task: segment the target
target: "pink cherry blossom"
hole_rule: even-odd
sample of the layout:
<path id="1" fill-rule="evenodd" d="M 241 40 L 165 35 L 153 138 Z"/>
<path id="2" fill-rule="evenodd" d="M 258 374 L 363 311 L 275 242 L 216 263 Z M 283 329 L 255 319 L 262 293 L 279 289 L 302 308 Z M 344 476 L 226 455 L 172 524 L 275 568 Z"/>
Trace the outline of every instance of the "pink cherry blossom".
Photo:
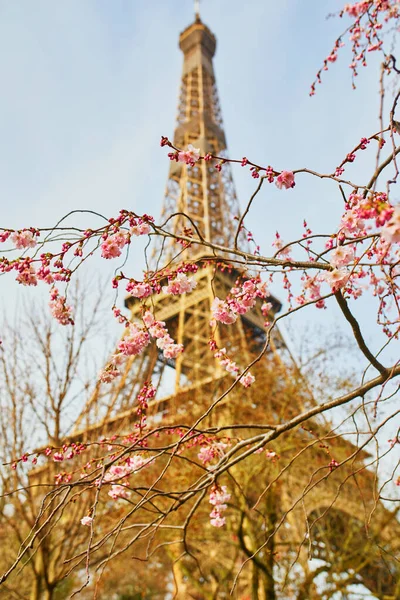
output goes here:
<path id="1" fill-rule="evenodd" d="M 199 460 L 205 464 L 209 463 L 215 458 L 219 458 L 224 456 L 225 450 L 228 446 L 228 444 L 224 442 L 217 442 L 210 445 L 201 447 L 199 451 L 198 456 Z"/>
<path id="2" fill-rule="evenodd" d="M 284 188 L 287 189 L 292 188 L 295 186 L 294 175 L 292 171 L 287 171 L 283 170 L 278 176 L 276 180 L 276 186 L 280 189 Z"/>
<path id="3" fill-rule="evenodd" d="M 166 294 L 177 295 L 190 292 L 196 287 L 197 283 L 193 278 L 189 278 L 186 274 L 182 273 L 178 273 L 175 279 L 169 282 L 168 286 L 163 286 L 162 291 Z"/>
<path id="4" fill-rule="evenodd" d="M 222 486 L 220 487 L 216 487 L 211 491 L 210 496 L 209 502 L 214 506 L 218 505 L 222 505 L 229 501 L 231 497 L 231 494 L 227 491 L 227 487 L 226 486 Z"/>
<path id="5" fill-rule="evenodd" d="M 108 383 L 112 382 L 115 378 L 121 375 L 121 373 L 118 369 L 114 368 L 106 368 L 102 370 L 101 369 L 99 376 L 100 381 L 104 383 Z"/>
<path id="6" fill-rule="evenodd" d="M 141 298 L 145 298 L 151 295 L 153 290 L 151 286 L 147 283 L 140 282 L 134 283 L 129 282 L 126 287 L 126 291 L 130 293 L 134 297 Z"/>
<path id="7" fill-rule="evenodd" d="M 200 149 L 198 148 L 194 148 L 192 144 L 189 144 L 188 147 L 187 151 L 182 151 L 178 153 L 178 160 L 179 162 L 183 162 L 191 166 L 195 166 L 193 165 L 199 160 L 200 156 Z"/>
<path id="8" fill-rule="evenodd" d="M 105 475 L 103 479 L 106 482 L 116 481 L 126 476 L 127 475 L 127 471 L 125 466 L 123 465 L 112 465 Z"/>
<path id="9" fill-rule="evenodd" d="M 102 243 L 101 247 L 102 253 L 102 257 L 106 259 L 110 259 L 118 257 L 121 255 L 123 247 L 128 243 L 128 237 L 124 233 L 118 232 L 117 234 L 111 235 Z"/>
<path id="10" fill-rule="evenodd" d="M 145 235 L 149 234 L 151 229 L 149 223 L 145 222 L 143 222 L 137 225 L 133 225 L 130 231 L 131 235 L 139 236 L 141 235 Z"/>
<path id="11" fill-rule="evenodd" d="M 54 287 L 51 293 L 51 299 L 49 304 L 51 312 L 54 318 L 62 325 L 74 324 L 72 317 L 72 310 L 70 306 L 66 304 L 66 297 L 60 296 L 57 290 Z"/>
<path id="12" fill-rule="evenodd" d="M 150 311 L 146 311 L 143 317 L 143 321 L 152 337 L 156 338 L 156 344 L 163 352 L 165 358 L 171 359 L 175 359 L 184 349 L 182 344 L 175 344 L 173 340 L 166 329 L 165 322 L 156 321 L 154 317 Z"/>
<path id="13" fill-rule="evenodd" d="M 226 523 L 226 518 L 222 516 L 221 516 L 220 512 L 214 509 L 210 514 L 211 518 L 210 520 L 210 524 L 215 527 L 221 527 L 225 525 Z"/>
<path id="14" fill-rule="evenodd" d="M 261 310 L 264 317 L 266 317 L 268 316 L 270 311 L 272 310 L 273 306 L 271 302 L 264 302 L 261 307 Z"/>
<path id="15" fill-rule="evenodd" d="M 37 279 L 41 280 L 50 285 L 50 284 L 54 283 L 54 278 L 51 272 L 49 267 L 42 264 L 42 265 L 38 270 L 36 274 L 37 275 Z"/>
<path id="16" fill-rule="evenodd" d="M 215 458 L 216 454 L 215 449 L 211 446 L 207 446 L 205 447 L 201 447 L 199 451 L 198 456 L 199 460 L 204 464 L 206 464 L 210 462 Z"/>
<path id="17" fill-rule="evenodd" d="M 127 356 L 137 355 L 141 353 L 144 349 L 150 342 L 150 337 L 148 333 L 133 323 L 131 323 L 128 330 L 128 334 L 119 342 L 118 347 L 118 351 L 123 354 Z"/>
<path id="18" fill-rule="evenodd" d="M 226 502 L 230 500 L 231 496 L 228 492 L 226 486 L 215 486 L 211 489 L 209 502 L 215 507 L 210 514 L 210 524 L 216 527 L 221 527 L 226 524 L 225 518 L 223 514 L 227 508 Z"/>
<path id="19" fill-rule="evenodd" d="M 280 237 L 278 233 L 277 232 L 276 237 L 276 238 L 272 244 L 273 248 L 274 246 L 278 251 L 276 254 L 282 259 L 286 258 L 290 260 L 290 254 L 291 250 L 290 246 L 287 246 Z"/>
<path id="20" fill-rule="evenodd" d="M 82 525 L 90 527 L 93 521 L 93 518 L 89 516 L 86 516 L 82 518 L 80 522 L 81 522 Z"/>
<path id="21" fill-rule="evenodd" d="M 240 378 L 239 381 L 242 385 L 246 388 L 250 387 L 254 382 L 255 381 L 255 377 L 249 372 L 248 373 Z"/>
<path id="22" fill-rule="evenodd" d="M 397 205 L 394 210 L 390 219 L 382 229 L 381 232 L 381 237 L 385 242 L 390 243 L 400 243 L 400 205 Z"/>
<path id="23" fill-rule="evenodd" d="M 230 308 L 226 303 L 217 297 L 215 297 L 212 304 L 211 308 L 212 314 L 214 319 L 221 322 L 225 324 L 232 324 L 237 320 L 237 316 Z"/>
<path id="24" fill-rule="evenodd" d="M 313 300 L 319 299 L 321 296 L 321 283 L 319 279 L 319 275 L 314 277 L 307 277 L 303 285 L 303 288 L 307 295 L 308 299 Z M 300 299 L 298 302 L 300 305 L 305 303 L 305 298 L 303 303 Z"/>
<path id="25" fill-rule="evenodd" d="M 225 370 L 235 376 L 239 373 L 240 370 L 236 363 L 230 359 L 227 355 L 226 347 L 218 350 L 214 353 L 215 358 L 219 359 L 220 363 L 225 369 Z"/>
<path id="26" fill-rule="evenodd" d="M 119 485 L 113 485 L 112 484 L 111 489 L 108 493 L 108 494 L 112 499 L 116 500 L 120 498 L 126 499 L 130 497 L 130 492 L 125 486 Z"/>
<path id="27" fill-rule="evenodd" d="M 346 285 L 350 275 L 348 271 L 344 269 L 336 269 L 336 268 L 331 271 L 324 273 L 324 280 L 329 284 L 331 288 L 334 293 Z"/>
<path id="28" fill-rule="evenodd" d="M 128 458 L 124 464 L 112 465 L 106 473 L 103 479 L 104 482 L 115 482 L 135 473 L 152 462 L 153 459 L 145 459 L 140 455 L 136 455 Z M 97 481 L 100 483 L 100 480 Z"/>
<path id="29" fill-rule="evenodd" d="M 3 230 L 5 231 L 0 231 L 0 243 L 4 243 L 10 236 L 12 232 L 7 230 Z"/>
<path id="30" fill-rule="evenodd" d="M 11 240 L 14 244 L 17 249 L 31 248 L 35 247 L 37 242 L 33 233 L 29 230 L 24 230 L 13 233 L 11 236 Z"/>
<path id="31" fill-rule="evenodd" d="M 126 467 L 129 473 L 134 473 L 136 472 L 146 465 L 150 464 L 151 461 L 152 463 L 152 459 L 145 459 L 141 456 L 136 454 L 132 457 L 129 457 L 126 462 Z"/>
<path id="32" fill-rule="evenodd" d="M 37 286 L 37 279 L 35 271 L 33 265 L 26 264 L 25 266 L 23 265 L 19 269 L 19 273 L 15 280 L 20 284 L 28 286 Z"/>
<path id="33" fill-rule="evenodd" d="M 345 266 L 354 261 L 354 251 L 351 247 L 347 246 L 338 246 L 330 253 L 329 260 L 330 264 L 334 267 L 340 267 Z"/>
<path id="34" fill-rule="evenodd" d="M 170 359 L 175 359 L 179 354 L 183 352 L 183 344 L 175 344 L 171 337 L 168 334 L 163 337 L 158 338 L 156 342 L 157 346 L 162 350 L 165 358 Z"/>
<path id="35" fill-rule="evenodd" d="M 366 0 L 358 2 L 354 4 L 346 4 L 344 8 L 344 12 L 346 12 L 350 15 L 348 16 L 357 17 L 363 13 L 369 8 L 370 2 Z"/>
<path id="36" fill-rule="evenodd" d="M 147 310 L 143 316 L 143 321 L 146 327 L 151 327 L 155 322 L 155 318 L 153 314 L 149 311 L 148 312 Z"/>
<path id="37" fill-rule="evenodd" d="M 364 230 L 365 225 L 363 220 L 359 217 L 356 209 L 351 209 L 346 211 L 342 217 L 340 225 L 340 229 L 342 229 L 347 232 L 352 233 L 357 233 Z"/>
<path id="38" fill-rule="evenodd" d="M 266 457 L 273 460 L 274 459 L 278 457 L 277 453 L 274 451 L 266 449 L 265 453 Z"/>

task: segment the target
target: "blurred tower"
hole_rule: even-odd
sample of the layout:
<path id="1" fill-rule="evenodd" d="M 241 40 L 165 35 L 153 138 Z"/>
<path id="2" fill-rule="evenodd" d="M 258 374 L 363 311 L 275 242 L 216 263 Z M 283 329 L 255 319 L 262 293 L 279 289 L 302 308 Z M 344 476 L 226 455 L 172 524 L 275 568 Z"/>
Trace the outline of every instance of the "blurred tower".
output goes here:
<path id="1" fill-rule="evenodd" d="M 174 258 L 195 260 L 200 270 L 194 275 L 198 286 L 189 294 L 174 296 L 161 293 L 152 299 L 152 310 L 157 320 L 164 321 L 170 334 L 176 343 L 183 344 L 185 351 L 175 359 L 166 360 L 154 342 L 141 356 L 128 358 L 123 377 L 115 385 L 110 399 L 109 387 L 99 384 L 76 424 L 75 433 L 99 423 L 120 422 L 121 413 L 130 420 L 132 402 L 145 381 L 151 381 L 158 390 L 158 399 L 168 397 L 178 411 L 182 410 L 176 396 L 190 390 L 192 401 L 196 402 L 197 394 L 204 398 L 205 386 L 212 386 L 214 395 L 233 381 L 209 349 L 211 305 L 215 296 L 224 299 L 241 274 L 234 266 L 216 267 L 212 253 L 202 246 L 194 245 L 181 251 L 176 243 L 169 239 L 162 244 L 159 242 L 153 254 L 152 267 L 174 266 Z M 189 229 L 206 240 L 224 247 L 230 247 L 236 235 L 241 249 L 249 249 L 245 233 L 238 232 L 239 207 L 229 163 L 225 163 L 222 169 L 217 169 L 214 162 L 200 160 L 193 167 L 181 162 L 171 161 L 160 222 L 167 222 L 168 231 L 179 236 Z M 216 49 L 216 39 L 197 14 L 194 22 L 180 34 L 179 42 L 184 58 L 174 142 L 175 147 L 185 149 L 190 144 L 199 149 L 202 156 L 208 153 L 222 157 L 226 155 L 226 144 L 212 60 Z M 260 300 L 255 307 L 237 320 L 235 324 L 218 328 L 215 339 L 219 348 L 225 348 L 229 356 L 239 356 L 243 368 L 262 351 L 266 340 L 264 321 Z M 143 304 L 136 298 L 128 297 L 124 305 L 131 310 L 132 321 L 140 316 Z M 272 336 L 270 347 L 273 353 L 284 344 L 277 329 Z M 270 297 L 271 309 L 270 316 L 281 308 L 276 298 Z"/>

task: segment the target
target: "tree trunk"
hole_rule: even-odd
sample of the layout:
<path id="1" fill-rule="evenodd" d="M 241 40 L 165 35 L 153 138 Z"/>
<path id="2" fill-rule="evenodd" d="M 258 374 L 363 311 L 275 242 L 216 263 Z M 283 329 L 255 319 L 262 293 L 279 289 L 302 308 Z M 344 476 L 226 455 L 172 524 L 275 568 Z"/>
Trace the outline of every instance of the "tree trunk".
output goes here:
<path id="1" fill-rule="evenodd" d="M 43 600 L 51 600 L 53 599 L 54 587 L 47 587 L 44 593 Z"/>
<path id="2" fill-rule="evenodd" d="M 30 599 L 31 600 L 42 600 L 40 599 L 41 585 L 41 580 L 40 576 L 36 576 L 33 580 L 33 585 L 31 590 Z"/>

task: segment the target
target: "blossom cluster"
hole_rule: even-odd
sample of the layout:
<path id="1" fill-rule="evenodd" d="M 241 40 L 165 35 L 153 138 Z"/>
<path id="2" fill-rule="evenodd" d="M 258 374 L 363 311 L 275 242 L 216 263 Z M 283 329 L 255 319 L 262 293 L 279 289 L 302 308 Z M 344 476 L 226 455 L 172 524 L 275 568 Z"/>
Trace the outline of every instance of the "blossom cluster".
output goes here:
<path id="1" fill-rule="evenodd" d="M 62 325 L 74 324 L 72 316 L 72 307 L 66 304 L 66 298 L 60 295 L 58 290 L 53 287 L 50 293 L 50 300 L 49 304 L 51 313 L 56 320 Z"/>
<path id="2" fill-rule="evenodd" d="M 148 235 L 151 229 L 150 228 L 149 219 L 144 220 L 141 218 L 131 221 L 131 226 L 129 231 L 121 231 L 117 225 L 110 231 L 105 232 L 103 235 L 103 242 L 101 246 L 102 254 L 102 258 L 109 259 L 116 258 L 120 256 L 125 245 L 130 244 L 131 238 L 133 236 Z"/>
<path id="3" fill-rule="evenodd" d="M 239 283 L 231 289 L 225 301 L 215 297 L 211 306 L 212 318 L 211 325 L 214 326 L 216 321 L 226 324 L 233 324 L 237 319 L 238 315 L 246 314 L 249 310 L 255 306 L 257 298 L 265 299 L 268 295 L 267 285 L 258 278 L 248 278 L 241 286 Z"/>
<path id="4" fill-rule="evenodd" d="M 156 346 L 163 352 L 165 359 L 176 359 L 179 354 L 183 352 L 183 344 L 176 344 L 168 332 L 165 322 L 156 320 L 153 314 L 148 309 L 144 314 L 142 318 L 145 327 L 140 327 L 138 324 L 129 322 L 126 318 L 121 315 L 119 309 L 113 310 L 120 320 L 126 324 L 127 332 L 117 346 L 117 350 L 106 367 L 101 371 L 99 377 L 102 382 L 109 383 L 121 374 L 118 367 L 122 364 L 124 357 L 138 355 L 142 353 L 149 344 L 153 337 L 156 341 Z"/>
<path id="5" fill-rule="evenodd" d="M 397 269 L 390 269 L 390 265 L 399 260 L 400 254 L 400 205 L 394 206 L 390 204 L 387 194 L 382 192 L 374 192 L 361 194 L 354 191 L 348 196 L 337 232 L 327 240 L 324 256 L 329 262 L 330 269 L 311 275 L 304 271 L 302 278 L 302 293 L 296 297 L 296 302 L 301 305 L 311 301 L 320 309 L 326 306 L 322 298 L 321 285 L 327 282 L 333 294 L 342 289 L 355 299 L 361 296 L 367 285 L 363 282 L 368 276 L 374 288 L 374 295 L 381 297 L 390 293 L 395 296 L 399 293 L 397 281 L 400 274 Z M 378 265 L 381 272 L 381 277 L 376 276 L 374 270 Z M 381 307 L 387 307 L 387 300 L 381 300 Z"/>
<path id="6" fill-rule="evenodd" d="M 153 399 L 156 394 L 156 390 L 151 383 L 145 382 L 140 391 L 137 398 L 138 403 L 137 414 L 139 418 L 139 422 L 135 426 L 141 431 L 146 428 L 146 415 L 149 401 Z"/>
<path id="7" fill-rule="evenodd" d="M 148 329 L 151 336 L 156 339 L 156 344 L 163 352 L 164 357 L 167 359 L 175 359 L 179 354 L 183 352 L 183 348 L 182 344 L 176 344 L 167 331 L 165 322 L 156 320 L 154 316 L 150 311 L 146 311 L 143 317 L 143 322 Z"/>
<path id="8" fill-rule="evenodd" d="M 196 287 L 197 283 L 193 278 L 189 278 L 185 273 L 179 272 L 173 280 L 169 281 L 168 285 L 162 287 L 162 291 L 166 294 L 173 295 L 180 295 L 185 293 L 189 293 Z"/>
<path id="9" fill-rule="evenodd" d="M 135 455 L 132 457 L 128 457 L 122 464 L 114 464 L 108 469 L 103 478 L 99 478 L 95 481 L 95 485 L 99 487 L 105 484 L 109 484 L 110 488 L 108 495 L 114 500 L 121 498 L 127 499 L 130 497 L 129 482 L 129 477 L 150 464 L 153 460 L 152 458 L 148 459 L 143 458 L 141 455 Z"/>
<path id="10" fill-rule="evenodd" d="M 395 27 L 400 16 L 400 8 L 398 0 L 362 0 L 354 3 L 347 3 L 340 13 L 340 17 L 348 16 L 354 20 L 353 24 L 346 31 L 348 34 L 352 49 L 352 59 L 349 65 L 353 75 L 353 87 L 355 87 L 354 78 L 358 76 L 358 66 L 367 67 L 367 54 L 376 51 L 383 51 L 383 34 L 384 25 L 392 20 Z M 331 52 L 325 59 L 323 63 L 323 67 L 317 72 L 316 79 L 312 85 L 310 95 L 314 95 L 316 90 L 316 83 L 321 83 L 321 76 L 323 71 L 327 71 L 330 64 L 336 62 L 339 49 L 345 45 L 341 36 L 337 39 Z M 386 62 L 386 68 L 390 73 L 390 66 Z"/>
<path id="11" fill-rule="evenodd" d="M 53 287 L 55 282 L 69 283 L 73 270 L 63 264 L 65 260 L 83 260 L 93 253 L 93 249 L 88 248 L 86 256 L 84 251 L 89 243 L 95 241 L 100 237 L 103 241 L 101 245 L 101 254 L 103 258 L 110 259 L 120 256 L 124 247 L 130 243 L 132 236 L 146 235 L 150 233 L 153 218 L 147 215 L 140 217 L 126 210 L 121 210 L 117 218 L 109 218 L 107 225 L 96 230 L 86 229 L 76 240 L 63 242 L 60 251 L 55 253 L 49 252 L 40 254 L 36 248 L 40 234 L 40 230 L 33 228 L 18 230 L 4 229 L 0 230 L 0 243 L 4 243 L 10 240 L 13 244 L 15 249 L 24 251 L 22 255 L 12 260 L 4 256 L 0 257 L 0 273 L 17 272 L 16 278 L 17 282 L 25 286 L 36 286 L 40 280 Z M 63 325 L 73 324 L 72 309 L 66 303 L 66 298 L 60 294 L 56 288 L 52 287 L 50 291 L 50 305 L 51 313 L 58 322 Z M 35 247 L 35 253 L 30 257 L 27 252 Z M 50 235 L 41 244 L 53 241 Z"/>
<path id="12" fill-rule="evenodd" d="M 214 459 L 223 457 L 225 453 L 225 449 L 230 445 L 225 442 L 219 441 L 215 441 L 215 442 L 205 445 L 201 447 L 198 453 L 198 457 L 201 462 L 206 465 L 213 461 Z"/>
<path id="13" fill-rule="evenodd" d="M 239 377 L 240 369 L 236 363 L 228 357 L 226 347 L 221 349 L 217 349 L 215 353 L 214 352 L 214 357 L 218 359 L 222 367 L 229 373 L 238 379 L 241 384 L 246 388 L 250 387 L 255 381 L 255 377 L 249 371 L 243 375 Z M 209 347 L 216 348 L 216 343 L 212 340 Z"/>
<path id="14" fill-rule="evenodd" d="M 224 514 L 227 508 L 227 504 L 226 503 L 230 501 L 231 496 L 227 490 L 227 486 L 220 486 L 216 485 L 211 489 L 209 501 L 214 507 L 210 515 L 210 524 L 215 527 L 221 527 L 225 525 L 226 521 Z"/>

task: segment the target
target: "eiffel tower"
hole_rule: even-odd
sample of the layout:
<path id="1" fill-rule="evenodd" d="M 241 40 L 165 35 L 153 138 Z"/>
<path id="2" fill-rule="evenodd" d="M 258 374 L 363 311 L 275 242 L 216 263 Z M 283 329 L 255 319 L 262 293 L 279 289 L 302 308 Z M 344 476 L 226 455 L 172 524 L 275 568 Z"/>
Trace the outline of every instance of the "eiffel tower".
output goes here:
<path id="1" fill-rule="evenodd" d="M 176 298 L 160 293 L 151 304 L 157 320 L 164 321 L 170 334 L 178 344 L 183 344 L 185 351 L 175 360 L 164 360 L 155 344 L 139 358 L 133 357 L 127 362 L 124 374 L 111 393 L 100 382 L 75 425 L 74 437 L 88 433 L 88 428 L 103 428 L 108 424 L 123 427 L 125 416 L 130 422 L 132 399 L 136 397 L 144 382 L 151 380 L 163 398 L 162 405 L 179 404 L 177 398 L 183 393 L 190 394 L 195 405 L 197 393 L 203 398 L 206 385 L 214 387 L 216 381 L 226 379 L 227 374 L 209 350 L 211 306 L 215 296 L 225 298 L 241 274 L 236 268 L 216 269 L 211 256 L 200 246 L 186 249 L 179 258 L 194 260 L 201 267 L 195 277 L 197 285 L 193 292 Z M 176 213 L 169 230 L 176 235 L 183 234 L 185 228 L 197 229 L 203 238 L 228 248 L 237 234 L 240 209 L 229 164 L 220 170 L 205 161 L 192 166 L 173 161 L 170 167 L 161 217 L 161 222 Z M 208 153 L 222 157 L 226 155 L 226 142 L 212 61 L 216 48 L 216 39 L 207 26 L 203 24 L 197 11 L 195 22 L 180 35 L 179 44 L 184 56 L 184 60 L 174 146 L 185 149 L 191 143 L 204 155 Z M 243 368 L 261 351 L 265 343 L 265 318 L 259 301 L 256 307 L 231 326 L 216 332 L 215 338 L 218 348 L 225 348 L 230 355 L 240 354 Z M 172 259 L 177 246 L 167 242 L 165 246 L 155 251 L 152 259 L 167 265 Z M 140 316 L 142 305 L 136 298 L 128 297 L 125 302 L 133 321 Z M 283 339 L 278 331 L 273 333 L 270 343 L 271 352 L 278 356 L 277 350 L 284 347 Z M 267 301 L 272 305 L 270 317 L 282 306 L 275 297 L 269 297 Z M 246 237 L 239 231 L 241 247 L 248 250 Z"/>
<path id="2" fill-rule="evenodd" d="M 242 274 L 235 266 L 221 268 L 216 266 L 212 255 L 200 245 L 185 249 L 179 258 L 194 260 L 199 267 L 195 275 L 197 286 L 191 293 L 175 297 L 161 293 L 152 299 L 152 310 L 157 320 L 164 321 L 175 342 L 184 346 L 184 352 L 175 359 L 165 359 L 155 344 L 149 345 L 141 355 L 128 358 L 122 376 L 110 386 L 99 382 L 76 422 L 71 439 L 83 442 L 111 435 L 122 435 L 131 430 L 137 409 L 135 400 L 144 383 L 150 381 L 158 391 L 148 410 L 148 425 L 183 423 L 191 423 L 204 409 L 205 400 L 209 404 L 230 386 L 232 379 L 210 350 L 210 313 L 214 296 L 224 298 Z M 237 233 L 240 210 L 229 165 L 219 170 L 211 163 L 203 160 L 192 166 L 179 162 L 171 162 L 161 219 L 169 220 L 170 231 L 178 236 L 187 228 L 196 228 L 205 239 L 225 247 L 230 247 Z M 197 10 L 194 22 L 181 33 L 179 42 L 184 58 L 174 146 L 185 149 L 189 143 L 198 148 L 203 156 L 208 153 L 222 157 L 226 156 L 227 148 L 213 65 L 217 39 L 202 21 Z M 289 513 L 288 520 L 299 540 L 307 539 L 306 523 L 308 519 L 317 523 L 313 558 L 326 559 L 326 542 L 333 543 L 332 531 L 323 519 L 325 509 L 335 503 L 328 515 L 333 531 L 344 537 L 346 530 L 363 531 L 358 525 L 360 517 L 359 483 L 352 476 L 353 463 L 342 477 L 351 480 L 342 491 L 339 477 L 334 474 L 324 482 L 323 490 Z M 219 327 L 214 336 L 218 348 L 225 348 L 228 354 L 240 357 L 243 369 L 263 350 L 266 338 L 265 320 L 259 300 L 256 306 L 230 326 Z M 399 598 L 395 572 L 389 573 L 385 564 L 391 561 L 378 558 L 360 566 L 354 578 L 356 583 L 362 582 L 380 600 Z M 314 469 L 304 460 L 300 477 L 287 476 L 279 493 L 279 509 L 282 514 L 300 498 Z M 287 349 L 278 330 L 270 340 L 270 349 L 259 363 L 258 371 L 284 368 L 282 359 Z M 269 410 L 271 420 L 279 418 L 279 408 L 269 398 L 269 390 L 241 390 L 242 395 L 254 403 L 256 394 L 260 419 Z M 363 471 L 360 476 L 365 489 L 364 510 L 372 506 L 376 496 L 376 482 L 369 472 Z M 154 260 L 166 264 L 173 259 L 173 244 L 167 242 L 165 247 L 158 247 Z M 124 301 L 133 321 L 139 318 L 143 308 L 140 299 L 129 297 Z M 242 586 L 243 598 L 267 598 L 245 577 Z M 177 598 L 204 597 L 192 595 L 185 578 L 176 576 L 179 586 Z M 356 448 L 349 442 L 340 437 L 336 444 L 338 453 L 349 457 Z M 300 396 L 292 406 L 285 408 L 286 419 L 302 408 Z M 282 307 L 276 298 L 270 297 L 270 318 Z M 391 527 L 399 528 L 390 518 L 381 533 L 385 541 Z M 300 544 L 299 557 L 307 569 L 309 555 Z M 364 546 L 357 546 L 361 534 L 356 533 L 353 540 L 354 553 L 361 552 Z M 388 513 L 377 503 L 383 522 Z M 320 450 L 318 459 L 325 460 L 326 455 Z M 286 544 L 284 532 L 280 537 L 280 544 Z M 228 396 L 225 403 L 240 402 L 237 398 L 231 401 Z M 240 246 L 245 247 L 247 241 L 242 237 Z M 221 410 L 219 424 L 225 418 Z M 324 429 L 313 422 L 313 428 Z M 342 551 L 336 540 L 338 554 Z"/>

